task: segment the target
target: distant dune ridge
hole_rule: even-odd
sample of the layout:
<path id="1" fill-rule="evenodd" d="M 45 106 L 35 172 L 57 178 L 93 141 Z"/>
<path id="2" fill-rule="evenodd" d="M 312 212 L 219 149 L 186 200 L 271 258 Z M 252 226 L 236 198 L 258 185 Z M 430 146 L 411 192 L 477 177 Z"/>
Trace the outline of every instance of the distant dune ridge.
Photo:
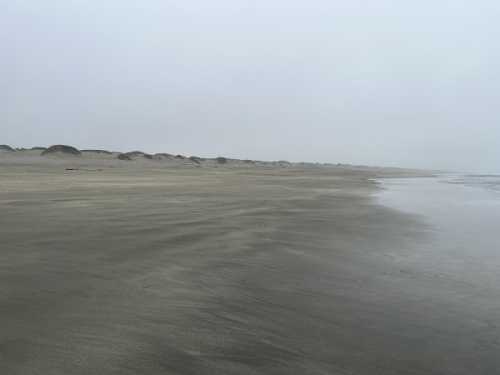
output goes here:
<path id="1" fill-rule="evenodd" d="M 137 150 L 125 152 L 112 151 L 100 149 L 84 149 L 80 150 L 74 146 L 58 144 L 49 147 L 15 148 L 5 144 L 0 146 L 0 150 L 4 158 L 8 158 L 15 162 L 26 162 L 32 158 L 53 156 L 62 163 L 67 156 L 69 161 L 83 165 L 89 165 L 89 163 L 104 165 L 103 163 L 110 163 L 117 162 L 115 166 L 125 165 L 127 164 L 140 166 L 173 167 L 211 167 L 215 168 L 222 167 L 241 167 L 245 168 L 256 167 L 282 168 L 295 167 L 310 167 L 333 166 L 339 167 L 344 165 L 338 164 L 301 162 L 299 163 L 294 163 L 283 160 L 275 161 L 265 161 L 246 159 L 239 159 L 220 156 L 210 158 L 169 153 L 160 153 L 150 154 L 146 152 Z"/>

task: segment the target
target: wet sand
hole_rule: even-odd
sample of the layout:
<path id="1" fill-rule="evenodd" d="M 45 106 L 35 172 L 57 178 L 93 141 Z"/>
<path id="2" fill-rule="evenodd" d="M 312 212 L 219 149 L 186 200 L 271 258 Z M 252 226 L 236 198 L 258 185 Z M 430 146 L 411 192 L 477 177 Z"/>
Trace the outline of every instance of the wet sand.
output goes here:
<path id="1" fill-rule="evenodd" d="M 66 171 L 63 162 L 48 164 L 42 162 L 31 165 L 6 163 L 0 165 L 0 374 L 411 374 L 492 374 L 500 362 L 491 353 L 499 347 L 492 334 L 493 321 L 483 319 L 491 311 L 460 310 L 467 301 L 454 284 L 443 289 L 443 280 L 405 265 L 417 248 L 432 243 L 432 225 L 421 217 L 380 205 L 375 198 L 379 188 L 373 178 L 405 172 L 363 168 L 296 168 L 214 169 L 114 167 L 97 170 Z"/>

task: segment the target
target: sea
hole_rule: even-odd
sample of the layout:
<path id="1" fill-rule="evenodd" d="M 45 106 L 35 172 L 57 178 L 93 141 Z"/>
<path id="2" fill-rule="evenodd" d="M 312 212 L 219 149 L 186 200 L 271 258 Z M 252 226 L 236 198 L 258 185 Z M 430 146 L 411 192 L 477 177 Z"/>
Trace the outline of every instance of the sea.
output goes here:
<path id="1" fill-rule="evenodd" d="M 406 213 L 413 218 L 418 236 L 408 236 L 408 243 L 393 252 L 395 273 L 398 268 L 402 274 L 401 290 L 405 295 L 414 297 L 418 302 L 415 306 L 416 313 L 423 317 L 422 332 L 421 340 L 442 353 L 452 353 L 460 359 L 460 367 L 467 363 L 468 373 L 481 374 L 498 374 L 500 370 L 500 275 L 500 174 L 444 174 L 430 178 L 384 179 L 380 181 L 382 188 L 377 197 L 378 203 L 390 209 Z M 451 364 L 447 372 L 435 373 L 461 373 L 464 369 Z"/>
<path id="2" fill-rule="evenodd" d="M 441 181 L 454 184 L 459 184 L 471 187 L 474 187 L 486 189 L 498 192 L 500 193 L 500 174 L 466 174 L 462 175 L 445 175 L 441 176 Z"/>
<path id="3" fill-rule="evenodd" d="M 469 309 L 477 302 L 474 297 L 483 296 L 481 309 L 488 308 L 489 315 L 493 309 L 498 309 L 494 315 L 480 317 L 485 320 L 493 320 L 500 338 L 500 174 L 444 174 L 429 178 L 385 179 L 380 181 L 382 188 L 377 197 L 378 203 L 389 208 L 412 215 L 426 229 L 422 231 L 423 242 L 415 244 L 408 256 L 403 260 L 413 271 L 438 275 L 455 293 L 462 292 L 463 303 L 468 305 L 463 309 Z M 480 313 L 473 309 L 472 313 Z"/>

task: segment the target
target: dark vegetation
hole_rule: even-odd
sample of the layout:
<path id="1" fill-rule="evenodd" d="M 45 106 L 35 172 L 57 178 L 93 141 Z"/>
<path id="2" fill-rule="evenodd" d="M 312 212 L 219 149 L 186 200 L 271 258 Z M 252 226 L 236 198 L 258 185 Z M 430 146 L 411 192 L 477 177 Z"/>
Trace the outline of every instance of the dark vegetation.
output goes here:
<path id="1" fill-rule="evenodd" d="M 188 158 L 190 159 L 190 160 L 197 164 L 201 164 L 201 163 L 203 159 L 199 157 L 195 156 L 192 156 Z"/>
<path id="2" fill-rule="evenodd" d="M 0 151 L 2 151 L 15 152 L 15 151 L 11 146 L 7 145 L 0 145 Z"/>
<path id="3" fill-rule="evenodd" d="M 279 162 L 278 160 L 278 165 L 282 167 L 286 167 L 291 166 L 291 163 L 285 160 L 280 160 Z"/>
<path id="4" fill-rule="evenodd" d="M 126 153 L 121 153 L 123 154 L 119 154 L 117 158 L 120 160 L 125 160 L 129 161 L 133 159 Z"/>
<path id="5" fill-rule="evenodd" d="M 171 154 L 165 153 L 157 153 L 153 155 L 153 158 L 157 160 L 171 159 L 175 157 Z"/>
<path id="6" fill-rule="evenodd" d="M 156 160 L 156 161 L 167 160 L 174 160 L 191 162 L 191 165 L 202 166 L 206 161 L 213 162 L 218 165 L 224 165 L 229 164 L 237 166 L 239 163 L 249 165 L 269 165 L 282 167 L 284 168 L 292 166 L 296 164 L 285 160 L 274 161 L 270 162 L 261 162 L 249 159 L 232 159 L 220 156 L 215 158 L 205 158 L 197 156 L 187 156 L 180 154 L 159 153 L 151 154 L 138 150 L 120 153 L 115 153 L 107 150 L 97 149 L 88 149 L 78 150 L 77 148 L 67 145 L 54 145 L 47 148 L 43 147 L 32 147 L 31 149 L 19 148 L 15 149 L 8 145 L 0 145 L 0 150 L 5 152 L 28 151 L 32 150 L 41 151 L 41 155 L 65 155 L 78 156 L 85 154 L 117 155 L 116 158 L 120 160 L 129 161 L 141 159 Z M 309 166 L 314 165 L 309 163 L 300 163 L 297 165 Z M 341 164 L 336 165 L 341 167 Z"/>
<path id="7" fill-rule="evenodd" d="M 105 150 L 93 149 L 84 149 L 86 150 L 81 150 L 82 153 L 94 153 L 101 154 L 112 155 L 113 153 L 109 151 Z"/>
<path id="8" fill-rule="evenodd" d="M 53 145 L 48 148 L 41 153 L 41 155 L 44 155 L 59 154 L 57 153 L 69 155 L 80 156 L 81 152 L 77 149 L 74 147 L 66 145 Z"/>
<path id="9" fill-rule="evenodd" d="M 118 155 L 118 159 L 123 160 L 132 160 L 143 157 L 143 158 L 150 159 L 150 160 L 153 159 L 153 156 L 149 154 L 145 153 L 141 151 L 133 151 L 124 153 Z"/>

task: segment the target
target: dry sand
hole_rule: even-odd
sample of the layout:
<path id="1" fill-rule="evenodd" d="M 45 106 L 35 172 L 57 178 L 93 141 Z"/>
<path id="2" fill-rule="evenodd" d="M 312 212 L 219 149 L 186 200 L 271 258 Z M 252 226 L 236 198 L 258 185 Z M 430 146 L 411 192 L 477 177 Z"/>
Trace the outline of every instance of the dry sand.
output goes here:
<path id="1" fill-rule="evenodd" d="M 383 175 L 403 175 L 404 171 L 362 168 L 157 168 L 106 159 L 90 162 L 32 157 L 21 159 L 0 156 L 0 374 L 16 375 L 41 374 L 342 374 L 471 374 L 459 352 L 444 352 L 432 345 L 432 335 L 443 335 L 428 306 L 420 306 L 400 286 L 416 277 L 399 272 L 397 257 L 425 239 L 426 226 L 414 217 L 377 205 L 371 196 L 378 188 L 372 178 Z M 456 339 L 449 334 L 450 345 Z"/>

